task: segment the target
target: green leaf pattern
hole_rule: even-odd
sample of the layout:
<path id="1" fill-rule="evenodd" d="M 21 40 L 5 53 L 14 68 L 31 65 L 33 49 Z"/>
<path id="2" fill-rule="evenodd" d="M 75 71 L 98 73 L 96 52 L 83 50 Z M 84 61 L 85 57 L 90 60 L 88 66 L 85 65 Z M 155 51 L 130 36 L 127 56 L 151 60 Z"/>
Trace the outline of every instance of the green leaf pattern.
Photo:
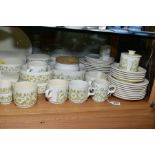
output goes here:
<path id="1" fill-rule="evenodd" d="M 60 90 L 57 95 L 57 101 L 58 103 L 65 102 L 66 99 L 67 101 L 67 91 L 61 90 Z"/>
<path id="2" fill-rule="evenodd" d="M 20 70 L 20 66 L 5 66 L 1 65 L 0 67 L 0 71 L 3 72 L 19 72 Z"/>
<path id="3" fill-rule="evenodd" d="M 42 85 L 38 86 L 37 90 L 38 94 L 44 94 L 46 90 L 46 85 L 44 85 L 40 86 Z"/>
<path id="4" fill-rule="evenodd" d="M 88 98 L 87 94 L 89 93 L 84 90 L 73 89 L 69 89 L 69 98 L 72 102 L 77 103 L 82 103 L 87 100 L 87 96 Z"/>
<path id="5" fill-rule="evenodd" d="M 17 93 L 17 91 L 14 95 L 14 100 L 16 105 L 20 107 L 29 107 L 35 104 L 37 100 L 37 93 L 36 92 L 28 93 Z"/>
<path id="6" fill-rule="evenodd" d="M 121 59 L 120 62 L 120 68 L 124 69 L 125 71 L 127 69 L 128 61 L 127 59 Z"/>
<path id="7" fill-rule="evenodd" d="M 95 100 L 97 102 L 102 102 L 106 100 L 107 98 L 107 91 L 103 89 L 105 88 L 96 88 L 95 91 L 95 95 L 92 97 L 94 101 Z"/>
<path id="8" fill-rule="evenodd" d="M 47 81 L 51 79 L 52 74 L 40 75 L 31 75 L 20 73 L 20 79 L 24 81 L 38 82 L 41 82 L 39 81 L 43 82 Z"/>
<path id="9" fill-rule="evenodd" d="M 0 88 L 0 93 L 2 94 L 6 94 L 10 92 L 11 90 L 11 88 L 9 87 L 7 88 Z"/>
<path id="10" fill-rule="evenodd" d="M 8 95 L 10 96 L 0 96 L 0 102 L 11 102 L 12 100 L 12 95 Z"/>
<path id="11" fill-rule="evenodd" d="M 59 74 L 53 71 L 53 76 L 52 74 L 53 79 L 65 79 L 70 81 L 73 80 L 83 80 L 84 78 L 84 74 L 78 75 L 73 76 L 75 75 L 64 75 L 63 73 L 59 73 Z"/>
<path id="12" fill-rule="evenodd" d="M 138 60 L 134 60 L 132 64 L 130 72 L 131 71 L 137 72 L 138 67 L 139 65 L 139 61 Z"/>

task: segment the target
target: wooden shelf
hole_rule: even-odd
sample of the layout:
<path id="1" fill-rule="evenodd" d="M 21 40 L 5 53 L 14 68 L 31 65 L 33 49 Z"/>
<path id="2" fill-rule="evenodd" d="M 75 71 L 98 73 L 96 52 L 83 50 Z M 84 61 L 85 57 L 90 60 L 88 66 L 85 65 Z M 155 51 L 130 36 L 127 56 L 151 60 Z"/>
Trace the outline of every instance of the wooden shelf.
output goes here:
<path id="1" fill-rule="evenodd" d="M 123 100 L 113 97 L 109 100 L 114 100 L 122 102 L 120 106 L 114 106 L 106 102 L 102 103 L 94 103 L 91 98 L 87 100 L 84 104 L 79 105 L 71 103 L 68 100 L 65 104 L 57 105 L 52 104 L 45 100 L 45 96 L 39 96 L 37 104 L 31 108 L 25 109 L 18 108 L 15 104 L 5 105 L 0 105 L 0 128 L 155 128 L 155 110 L 150 108 L 148 102 L 148 97 L 144 100 L 138 101 L 127 101 Z"/>

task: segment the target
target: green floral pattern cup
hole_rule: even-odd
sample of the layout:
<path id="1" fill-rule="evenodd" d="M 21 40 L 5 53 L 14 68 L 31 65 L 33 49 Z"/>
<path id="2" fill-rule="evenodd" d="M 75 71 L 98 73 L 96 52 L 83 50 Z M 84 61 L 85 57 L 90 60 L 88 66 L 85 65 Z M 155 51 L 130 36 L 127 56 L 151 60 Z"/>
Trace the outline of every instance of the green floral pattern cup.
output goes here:
<path id="1" fill-rule="evenodd" d="M 109 85 L 111 84 L 107 81 L 103 79 L 98 79 L 92 82 L 92 86 L 94 89 L 94 96 L 91 98 L 96 102 L 104 102 L 107 98 L 108 100 L 108 95 L 114 93 L 116 89 L 117 88 L 113 85 Z"/>
<path id="2" fill-rule="evenodd" d="M 19 107 L 22 108 L 28 108 L 34 105 L 37 101 L 37 85 L 35 83 L 23 81 L 24 82 L 17 82 L 14 86 L 14 96 L 13 94 L 15 104 Z"/>
<path id="3" fill-rule="evenodd" d="M 10 92 L 6 94 L 0 94 L 0 103 L 4 105 L 9 104 L 12 102 L 12 92 Z"/>
<path id="4" fill-rule="evenodd" d="M 44 94 L 46 90 L 47 86 L 47 83 L 38 83 L 37 86 L 37 92 L 40 96 L 40 94 Z"/>
<path id="5" fill-rule="evenodd" d="M 91 88 L 88 83 L 88 82 L 80 80 L 72 80 L 69 84 L 69 99 L 71 102 L 79 104 L 85 102 L 90 95 L 94 95 L 95 94 L 91 92 Z"/>
<path id="6" fill-rule="evenodd" d="M 0 80 L 0 94 L 6 94 L 10 92 L 11 92 L 11 82 L 7 80 Z"/>
<path id="7" fill-rule="evenodd" d="M 66 80 L 55 79 L 51 80 L 48 82 L 47 89 L 45 92 L 45 95 L 47 99 L 48 99 L 50 103 L 56 104 L 60 104 L 64 103 L 67 99 L 68 95 L 68 81 Z"/>

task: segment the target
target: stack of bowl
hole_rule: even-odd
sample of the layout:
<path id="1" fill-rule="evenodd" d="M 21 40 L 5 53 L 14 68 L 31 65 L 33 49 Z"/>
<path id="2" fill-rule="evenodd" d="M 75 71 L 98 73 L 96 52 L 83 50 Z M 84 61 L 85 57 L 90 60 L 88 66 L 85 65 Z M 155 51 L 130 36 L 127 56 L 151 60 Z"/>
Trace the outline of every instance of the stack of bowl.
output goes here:
<path id="1" fill-rule="evenodd" d="M 98 54 L 90 54 L 86 56 L 85 57 L 80 59 L 80 62 L 85 65 L 86 71 L 101 71 L 108 74 L 110 72 L 111 66 L 111 65 L 114 61 L 115 60 L 111 57 L 107 57 L 106 60 L 104 57 L 100 57 L 100 55 Z"/>
<path id="2" fill-rule="evenodd" d="M 73 56 L 58 56 L 60 57 L 56 57 L 56 61 L 53 71 L 53 79 L 65 79 L 70 81 L 71 80 L 83 80 L 84 78 L 85 70 L 84 65 L 80 64 L 78 58 Z"/>
<path id="3" fill-rule="evenodd" d="M 113 95 L 120 98 L 128 100 L 140 100 L 144 98 L 146 94 L 148 83 L 149 83 L 147 79 L 145 79 L 146 71 L 145 69 L 139 66 L 139 63 L 141 56 L 137 54 L 135 54 L 135 51 L 129 51 L 129 53 L 123 53 L 121 54 L 120 63 L 115 63 L 110 67 L 112 67 L 111 70 L 108 80 L 109 78 L 110 83 L 116 86 L 116 90 L 114 94 Z"/>
<path id="4" fill-rule="evenodd" d="M 48 64 L 50 57 L 48 55 L 42 54 L 32 54 L 27 58 L 27 62 L 26 64 L 22 66 L 22 70 L 20 72 L 20 80 L 23 81 L 27 81 L 36 83 L 38 88 L 38 94 L 44 94 L 46 89 L 47 83 L 52 77 L 52 72 L 51 68 Z"/>

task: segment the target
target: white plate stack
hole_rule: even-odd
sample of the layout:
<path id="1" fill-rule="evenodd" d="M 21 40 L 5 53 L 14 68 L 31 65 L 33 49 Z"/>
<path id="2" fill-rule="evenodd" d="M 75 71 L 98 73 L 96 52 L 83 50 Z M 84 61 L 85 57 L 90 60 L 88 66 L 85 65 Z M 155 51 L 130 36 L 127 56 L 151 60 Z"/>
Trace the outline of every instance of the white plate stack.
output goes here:
<path id="1" fill-rule="evenodd" d="M 110 74 L 111 64 L 114 62 L 114 58 L 110 57 L 108 61 L 105 61 L 101 60 L 99 55 L 97 54 L 88 54 L 90 55 L 83 57 L 85 58 L 80 58 L 80 62 L 85 65 L 86 71 L 101 71 L 108 74 L 109 72 Z"/>
<path id="2" fill-rule="evenodd" d="M 144 68 L 140 67 L 138 67 L 138 71 L 136 72 L 134 72 L 122 70 L 119 67 L 119 63 L 115 63 L 110 67 L 112 67 L 111 70 L 110 74 L 108 78 L 111 84 L 115 85 L 116 86 L 116 90 L 114 94 L 113 95 L 119 98 L 127 100 L 140 100 L 144 98 L 146 94 L 148 83 L 149 85 L 149 81 L 146 79 L 145 78 L 146 70 Z"/>

